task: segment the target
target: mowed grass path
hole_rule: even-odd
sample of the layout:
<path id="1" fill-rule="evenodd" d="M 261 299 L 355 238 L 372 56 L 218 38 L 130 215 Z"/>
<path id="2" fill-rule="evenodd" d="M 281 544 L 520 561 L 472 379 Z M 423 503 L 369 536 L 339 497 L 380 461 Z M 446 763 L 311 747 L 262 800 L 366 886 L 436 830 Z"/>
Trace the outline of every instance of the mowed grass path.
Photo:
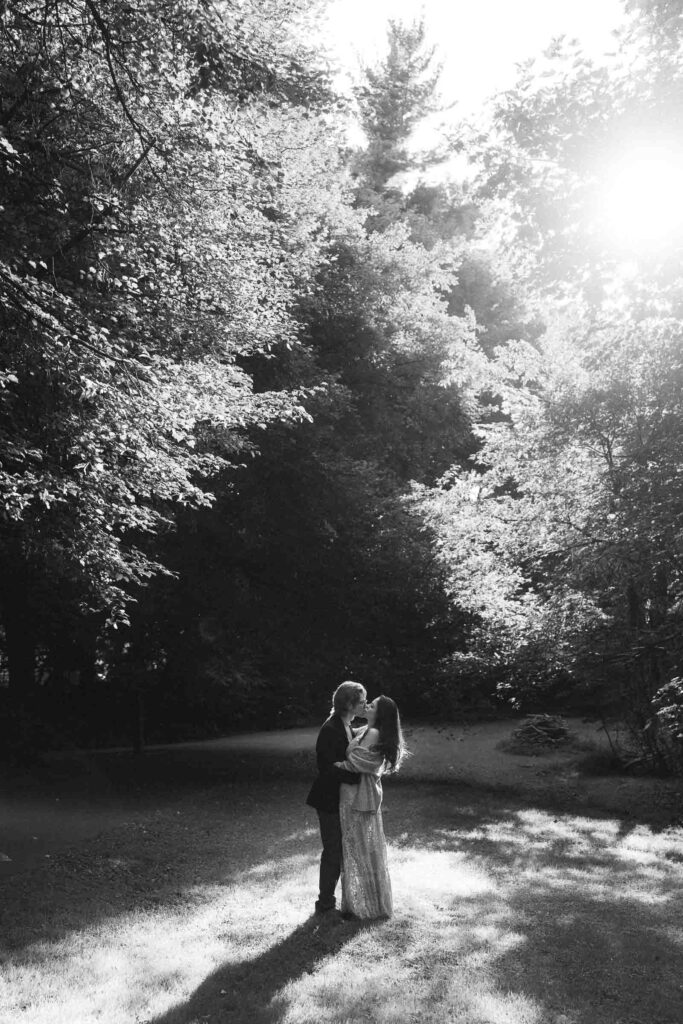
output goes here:
<path id="1" fill-rule="evenodd" d="M 316 890 L 319 844 L 315 815 L 303 803 L 310 778 L 310 758 L 296 754 L 207 753 L 179 749 L 148 756 L 141 767 L 126 757 L 99 760 L 110 792 L 138 787 L 137 813 L 96 837 L 59 852 L 44 865 L 0 882 L 0 1021 L 4 1024 L 196 1024 L 245 1021 L 255 1024 L 417 1024 L 681 1024 L 683 1017 L 683 837 L 680 829 L 659 831 L 608 817 L 561 812 L 451 783 L 398 778 L 385 783 L 385 820 L 396 911 L 392 921 L 366 925 L 336 923 L 310 915 Z"/>

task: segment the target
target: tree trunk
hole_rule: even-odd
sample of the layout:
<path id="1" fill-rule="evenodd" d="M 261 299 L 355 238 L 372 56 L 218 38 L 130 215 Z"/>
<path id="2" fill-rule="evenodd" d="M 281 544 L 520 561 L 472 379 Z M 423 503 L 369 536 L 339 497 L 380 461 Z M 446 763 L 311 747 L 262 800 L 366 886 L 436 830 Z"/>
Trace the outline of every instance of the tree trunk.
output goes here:
<path id="1" fill-rule="evenodd" d="M 96 749 L 100 744 L 101 731 L 100 726 L 102 716 L 100 712 L 97 670 L 97 632 L 94 624 L 87 632 L 85 637 L 81 642 L 81 648 L 79 654 L 79 681 L 82 704 L 84 709 L 87 733 L 86 744 L 92 749 Z"/>
<path id="2" fill-rule="evenodd" d="M 135 717 L 133 737 L 133 752 L 137 755 L 143 753 L 145 745 L 145 728 L 144 705 L 144 695 L 142 686 L 137 682 L 134 690 L 135 700 Z"/>
<path id="3" fill-rule="evenodd" d="M 23 702 L 30 699 L 34 692 L 36 683 L 35 667 L 36 659 L 36 643 L 34 626 L 28 600 L 28 589 L 27 580 L 14 578 L 3 581 L 2 621 L 4 626 L 10 691 L 14 699 Z"/>

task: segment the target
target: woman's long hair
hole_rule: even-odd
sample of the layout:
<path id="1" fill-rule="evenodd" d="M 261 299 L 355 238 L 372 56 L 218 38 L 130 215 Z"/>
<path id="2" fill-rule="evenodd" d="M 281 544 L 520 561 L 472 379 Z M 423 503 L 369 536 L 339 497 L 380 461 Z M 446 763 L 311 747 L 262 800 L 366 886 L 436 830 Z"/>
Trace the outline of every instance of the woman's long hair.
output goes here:
<path id="1" fill-rule="evenodd" d="M 403 737 L 398 709 L 394 700 L 386 696 L 382 695 L 378 697 L 377 713 L 374 725 L 379 730 L 379 736 L 375 748 L 385 757 L 386 771 L 390 773 L 398 770 L 407 753 Z"/>

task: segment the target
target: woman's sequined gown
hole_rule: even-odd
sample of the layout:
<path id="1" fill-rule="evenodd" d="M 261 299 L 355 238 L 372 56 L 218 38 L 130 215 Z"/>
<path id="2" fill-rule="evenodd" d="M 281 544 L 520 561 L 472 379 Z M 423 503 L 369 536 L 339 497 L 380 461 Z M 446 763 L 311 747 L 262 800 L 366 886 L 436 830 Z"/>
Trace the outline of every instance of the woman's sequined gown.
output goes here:
<path id="1" fill-rule="evenodd" d="M 345 767 L 363 774 L 360 785 L 341 784 L 340 789 L 340 817 L 342 836 L 342 913 L 352 913 L 362 919 L 390 917 L 392 913 L 392 894 L 387 862 L 387 855 L 381 808 L 382 788 L 380 779 L 384 762 L 382 755 L 360 745 L 360 735 L 352 740 L 347 749 Z"/>

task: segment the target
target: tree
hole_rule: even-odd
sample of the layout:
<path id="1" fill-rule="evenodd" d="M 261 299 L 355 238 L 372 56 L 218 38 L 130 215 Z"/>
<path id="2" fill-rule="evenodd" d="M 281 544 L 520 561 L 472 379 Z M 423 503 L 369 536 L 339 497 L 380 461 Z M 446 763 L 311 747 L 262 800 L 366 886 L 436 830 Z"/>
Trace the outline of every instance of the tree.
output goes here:
<path id="1" fill-rule="evenodd" d="M 364 66 L 361 81 L 355 90 L 361 124 L 368 142 L 356 160 L 355 171 L 358 178 L 357 199 L 359 205 L 376 209 L 376 214 L 370 218 L 369 225 L 379 228 L 398 219 L 405 208 L 402 190 L 396 178 L 415 168 L 416 157 L 409 149 L 410 138 L 426 116 L 440 109 L 436 92 L 441 69 L 434 66 L 435 47 L 426 46 L 426 27 L 423 20 L 409 25 L 394 21 L 388 21 L 388 55 L 377 67 Z"/>
<path id="2" fill-rule="evenodd" d="M 479 658 L 493 658 L 508 672 L 506 683 L 525 673 L 525 681 L 514 686 L 516 697 L 526 697 L 561 676 L 575 689 L 588 679 L 601 683 L 606 707 L 621 701 L 640 729 L 650 717 L 650 701 L 680 660 L 680 564 L 678 540 L 683 523 L 683 498 L 676 468 L 683 424 L 679 396 L 681 383 L 680 322 L 642 322 L 636 330 L 626 321 L 618 335 L 611 323 L 598 337 L 583 322 L 547 338 L 540 353 L 522 345 L 502 351 L 494 366 L 491 387 L 500 397 L 507 420 L 481 427 L 482 444 L 477 469 L 450 476 L 438 493 L 421 492 L 418 501 L 439 538 L 440 556 L 448 568 L 453 599 L 477 619 L 474 650 Z M 571 329 L 575 344 L 569 349 L 565 342 Z"/>
<path id="3" fill-rule="evenodd" d="M 639 35 L 646 35 L 656 41 L 656 45 L 668 49 L 676 49 L 680 40 L 682 8 L 681 0 L 626 0 L 625 7 L 627 12 L 632 15 L 631 31 Z"/>
<path id="4" fill-rule="evenodd" d="M 469 424 L 463 391 L 456 383 L 443 387 L 443 363 L 453 351 L 475 347 L 470 316 L 450 316 L 445 297 L 454 280 L 455 261 L 447 247 L 434 242 L 427 248 L 411 236 L 412 228 L 399 213 L 380 226 L 361 204 L 351 205 L 363 180 L 359 175 L 350 190 L 333 193 L 320 224 L 321 257 L 312 289 L 301 295 L 297 307 L 302 345 L 248 355 L 240 360 L 259 393 L 306 388 L 309 420 L 274 427 L 259 442 L 260 456 L 232 489 L 224 489 L 214 509 L 187 520 L 169 554 L 184 589 L 165 590 L 163 614 L 151 607 L 162 580 L 139 608 L 143 625 L 147 611 L 172 625 L 158 637 L 159 689 L 202 716 L 199 700 L 211 700 L 213 722 L 295 720 L 334 679 L 360 673 L 406 701 L 421 704 L 425 683 L 454 644 L 439 574 L 426 534 L 402 501 L 411 478 L 433 482 L 454 459 L 467 456 Z M 144 660 L 151 628 L 140 630 L 136 656 Z M 189 702 L 184 679 L 193 679 L 194 700 Z"/>
<path id="5" fill-rule="evenodd" d="M 289 390 L 295 380 L 308 391 L 306 409 L 312 419 L 275 425 L 259 440 L 260 455 L 228 488 L 226 479 L 214 508 L 186 518 L 176 538 L 170 538 L 168 561 L 179 575 L 179 587 L 167 588 L 159 580 L 132 614 L 136 648 L 129 653 L 141 662 L 149 657 L 150 635 L 155 642 L 157 719 L 197 715 L 196 725 L 210 705 L 212 721 L 224 728 L 247 722 L 299 721 L 336 677 L 361 675 L 411 705 L 452 643 L 439 573 L 420 523 L 405 507 L 402 499 L 411 475 L 430 480 L 450 462 L 467 426 L 455 386 L 451 388 L 451 420 L 426 424 L 427 409 L 444 410 L 447 396 L 436 374 L 430 383 L 424 368 L 441 363 L 448 349 L 469 342 L 469 323 L 448 317 L 438 286 L 445 272 L 434 256 L 408 240 L 404 229 L 366 234 L 360 213 L 344 207 L 328 210 L 327 251 L 313 292 L 300 301 L 299 314 L 306 343 L 271 357 L 256 355 L 247 360 L 257 391 Z M 165 624 L 156 632 L 147 615 Z M 163 590 L 163 610 L 153 603 Z"/>
<path id="6" fill-rule="evenodd" d="M 290 31 L 307 6 L 297 0 L 217 7 L 182 0 L 163 6 L 152 0 L 131 6 L 105 0 L 60 0 L 39 10 L 22 0 L 0 14 L 1 133 L 0 138 L 0 304 L 4 342 L 0 365 L 0 538 L 5 566 L 0 604 L 12 685 L 20 692 L 33 684 L 35 644 L 66 593 L 80 610 L 125 623 L 131 596 L 163 567 L 145 540 L 172 526 L 175 508 L 210 503 L 207 480 L 254 450 L 249 428 L 303 415 L 300 393 L 256 394 L 238 359 L 245 354 L 296 342 L 298 326 L 291 312 L 296 294 L 310 286 L 320 252 L 316 237 L 323 189 L 316 175 L 324 162 L 316 152 L 326 129 L 319 119 L 333 104 L 319 64 Z"/>
<path id="7" fill-rule="evenodd" d="M 493 133 L 480 139 L 480 201 L 493 198 L 501 215 L 496 231 L 509 247 L 518 277 L 549 329 L 531 347 L 514 341 L 502 347 L 477 381 L 483 400 L 477 431 L 481 445 L 468 471 L 456 466 L 436 490 L 419 490 L 415 502 L 436 535 L 454 605 L 470 619 L 470 635 L 460 671 L 488 673 L 503 691 L 522 703 L 547 700 L 559 686 L 563 700 L 622 707 L 642 742 L 661 754 L 652 726 L 663 689 L 679 664 L 679 539 L 683 506 L 675 468 L 680 441 L 680 278 L 674 259 L 680 239 L 638 255 L 638 274 L 631 280 L 619 275 L 625 253 L 600 229 L 595 200 L 604 184 L 597 177 L 604 156 L 638 124 L 678 133 L 672 114 L 680 87 L 680 47 L 670 35 L 668 47 L 657 47 L 643 18 L 623 38 L 620 64 L 598 68 L 574 48 L 559 44 L 546 54 L 545 65 L 527 64 L 515 88 L 502 95 L 497 105 Z"/>
<path id="8" fill-rule="evenodd" d="M 623 166 L 638 159 L 638 151 L 679 152 L 683 144 L 678 117 L 681 95 L 680 26 L 671 18 L 658 19 L 669 5 L 635 5 L 633 20 L 619 39 L 614 60 L 599 64 L 585 56 L 577 44 L 558 39 L 541 58 L 523 64 L 516 84 L 497 98 L 491 122 L 481 125 L 478 133 L 467 138 L 468 153 L 479 172 L 474 195 L 498 211 L 497 239 L 515 255 L 517 278 L 533 282 L 537 291 L 571 302 L 576 294 L 596 308 L 623 297 L 644 315 L 654 315 L 666 302 L 667 310 L 677 316 L 680 309 L 680 239 L 673 235 L 651 246 L 627 241 L 626 232 L 615 232 L 608 213 L 610 197 Z M 641 194 L 631 196 L 631 210 L 625 200 L 621 216 L 626 224 L 657 195 L 659 180 L 640 183 Z M 623 270 L 628 264 L 637 264 L 637 273 L 628 281 Z M 646 6 L 648 14 L 637 14 L 639 6 Z"/>

